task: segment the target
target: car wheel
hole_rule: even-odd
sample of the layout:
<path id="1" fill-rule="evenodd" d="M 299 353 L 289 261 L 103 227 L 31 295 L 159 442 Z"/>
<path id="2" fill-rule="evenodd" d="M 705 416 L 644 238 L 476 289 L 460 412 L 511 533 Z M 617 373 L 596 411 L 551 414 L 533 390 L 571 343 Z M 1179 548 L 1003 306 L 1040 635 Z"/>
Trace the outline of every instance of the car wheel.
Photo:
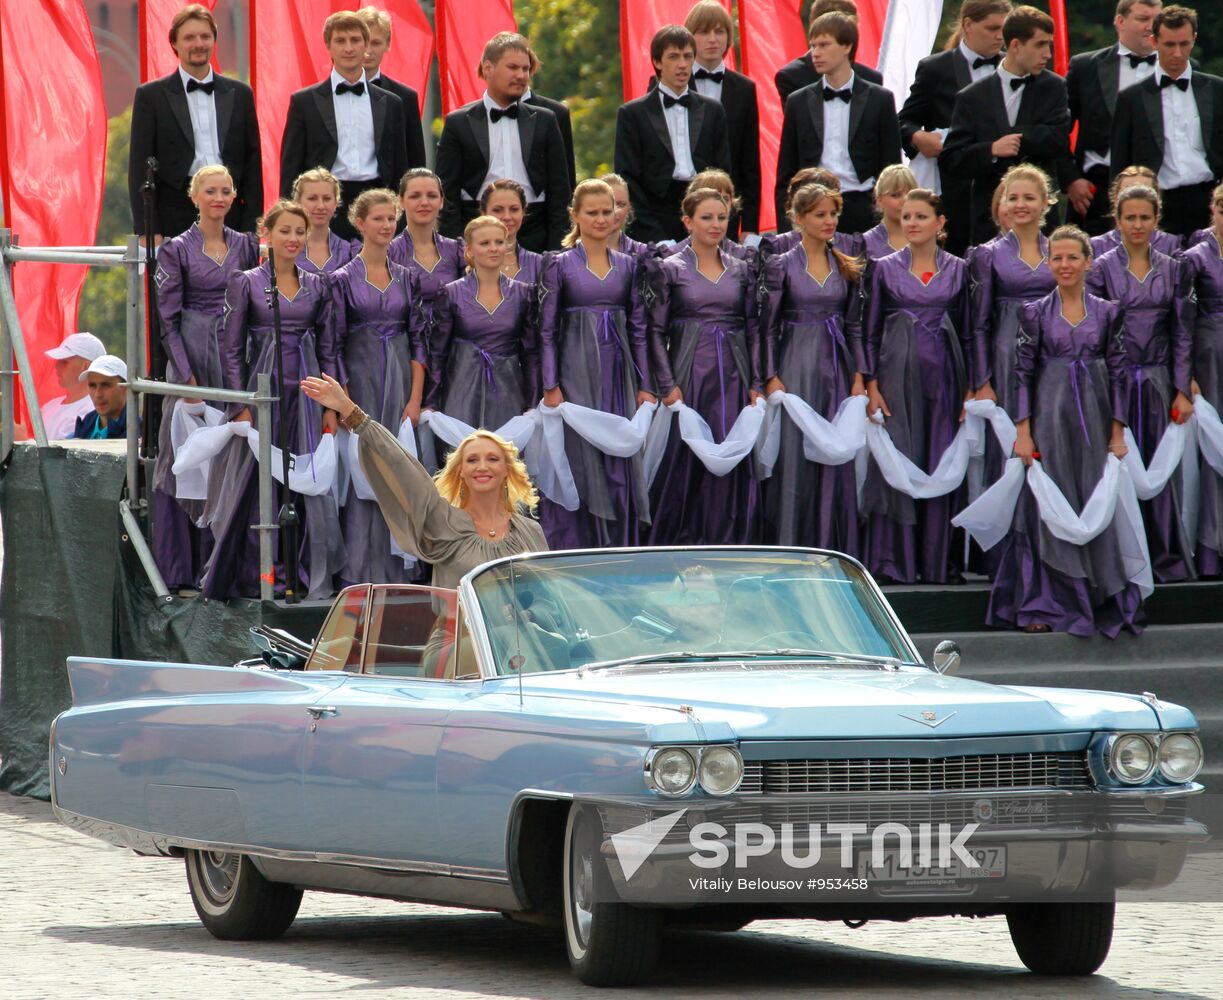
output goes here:
<path id="1" fill-rule="evenodd" d="M 249 858 L 239 854 L 189 850 L 185 859 L 188 883 L 193 904 L 202 923 L 213 936 L 225 940 L 265 940 L 282 936 L 295 919 L 302 897 L 302 891 L 286 884 L 269 882 L 260 875 Z"/>
<path id="2" fill-rule="evenodd" d="M 1021 961 L 1033 972 L 1046 975 L 1083 976 L 1092 974 L 1102 965 L 1110 949 L 1114 925 L 1115 903 L 1046 903 L 1021 905 L 1007 911 L 1007 920 L 1011 938 Z"/>
<path id="3" fill-rule="evenodd" d="M 606 876 L 601 867 L 604 863 L 593 851 L 597 842 L 598 818 L 592 810 L 575 805 L 569 812 L 566 831 L 563 866 L 564 928 L 568 958 L 574 972 L 583 983 L 593 986 L 624 986 L 639 983 L 651 973 L 657 961 L 660 946 L 661 920 L 658 912 L 624 904 L 597 901 L 596 884 L 599 879 Z"/>

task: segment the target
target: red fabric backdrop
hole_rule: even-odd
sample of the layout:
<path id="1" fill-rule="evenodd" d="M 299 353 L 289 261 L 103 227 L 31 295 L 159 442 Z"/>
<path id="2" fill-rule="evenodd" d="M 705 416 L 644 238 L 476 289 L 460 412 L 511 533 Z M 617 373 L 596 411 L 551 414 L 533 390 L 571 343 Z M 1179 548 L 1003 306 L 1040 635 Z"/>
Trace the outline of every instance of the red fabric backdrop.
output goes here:
<path id="1" fill-rule="evenodd" d="M 1050 0 L 1050 14 L 1054 22 L 1054 38 L 1053 55 L 1054 71 L 1063 76 L 1067 73 L 1070 58 L 1068 32 L 1067 12 L 1064 0 Z"/>
<path id="2" fill-rule="evenodd" d="M 140 81 L 147 81 L 168 75 L 178 67 L 179 63 L 176 55 L 168 40 L 169 28 L 175 14 L 185 6 L 183 0 L 144 0 L 139 5 Z M 210 10 L 214 10 L 217 0 L 195 0 Z M 212 62 L 214 72 L 221 72 L 214 51 Z"/>
<path id="3" fill-rule="evenodd" d="M 855 60 L 862 64 L 873 67 L 877 65 L 881 42 L 883 38 L 889 0 L 855 0 L 858 11 L 859 33 L 859 43 Z"/>
<path id="4" fill-rule="evenodd" d="M 778 151 L 782 126 L 782 108 L 773 80 L 776 70 L 807 49 L 804 27 L 795 0 L 739 0 L 740 48 L 744 71 L 756 81 L 760 118 L 760 135 L 762 188 L 760 228 L 762 232 L 775 228 L 776 222 L 773 196 Z"/>
<path id="5" fill-rule="evenodd" d="M 435 18 L 443 113 L 447 113 L 480 97 L 486 88 L 478 75 L 480 59 L 487 40 L 500 31 L 517 31 L 511 0 L 436 0 Z"/>
<path id="6" fill-rule="evenodd" d="M 625 102 L 643 95 L 654 72 L 649 52 L 650 41 L 657 30 L 667 24 L 683 24 L 695 0 L 621 0 L 620 14 L 623 85 Z M 733 46 L 727 57 L 727 65 L 735 68 Z M 721 0 L 724 7 L 730 12 L 732 0 Z"/>
<path id="7" fill-rule="evenodd" d="M 6 226 L 28 247 L 94 244 L 101 209 L 107 129 L 100 65 L 83 0 L 44 0 L 40 3 L 0 2 L 0 185 L 4 198 Z M 76 329 L 77 307 L 87 268 L 80 265 L 21 263 L 14 268 L 17 311 L 41 402 L 62 394 L 54 377 L 53 362 L 42 353 Z"/>
<path id="8" fill-rule="evenodd" d="M 414 88 L 422 104 L 434 50 L 433 30 L 417 0 L 383 0 L 373 5 L 386 10 L 392 17 L 392 33 L 391 46 L 383 60 L 381 68 L 390 78 Z M 364 6 L 364 3 L 355 3 L 355 7 Z"/>

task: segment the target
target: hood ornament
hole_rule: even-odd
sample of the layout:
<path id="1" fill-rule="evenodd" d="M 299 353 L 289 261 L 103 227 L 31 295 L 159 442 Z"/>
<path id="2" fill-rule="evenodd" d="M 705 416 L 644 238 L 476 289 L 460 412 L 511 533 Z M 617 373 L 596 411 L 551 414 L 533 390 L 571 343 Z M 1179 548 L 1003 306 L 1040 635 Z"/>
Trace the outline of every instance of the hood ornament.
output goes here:
<path id="1" fill-rule="evenodd" d="M 959 713 L 954 711 L 940 719 L 935 711 L 920 711 L 920 717 L 901 714 L 900 717 L 932 728 L 937 728 Z"/>

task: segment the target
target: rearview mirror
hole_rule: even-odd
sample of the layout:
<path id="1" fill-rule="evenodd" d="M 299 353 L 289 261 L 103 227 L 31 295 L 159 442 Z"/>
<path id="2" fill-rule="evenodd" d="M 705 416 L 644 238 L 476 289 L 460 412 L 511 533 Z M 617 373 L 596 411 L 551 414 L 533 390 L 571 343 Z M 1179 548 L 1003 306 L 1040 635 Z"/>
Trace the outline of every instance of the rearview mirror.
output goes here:
<path id="1" fill-rule="evenodd" d="M 942 640 L 933 650 L 932 663 L 935 670 L 942 674 L 954 674 L 958 669 L 961 662 L 961 652 L 958 644 L 950 640 Z"/>

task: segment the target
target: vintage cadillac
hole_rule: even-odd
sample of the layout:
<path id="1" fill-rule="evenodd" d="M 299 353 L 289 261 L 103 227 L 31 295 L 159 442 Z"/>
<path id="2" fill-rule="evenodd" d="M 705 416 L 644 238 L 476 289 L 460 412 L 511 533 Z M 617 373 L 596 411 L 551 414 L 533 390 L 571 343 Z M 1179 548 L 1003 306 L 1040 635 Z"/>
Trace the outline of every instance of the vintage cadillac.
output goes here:
<path id="1" fill-rule="evenodd" d="M 68 660 L 74 706 L 56 719 L 49 739 L 53 805 L 61 822 L 139 854 L 184 858 L 191 899 L 204 926 L 221 939 L 267 939 L 287 931 L 308 888 L 485 909 L 562 927 L 573 970 L 589 985 L 625 984 L 648 976 L 664 931 L 685 925 L 732 931 L 758 918 L 807 917 L 858 922 L 944 915 L 1004 916 L 1021 960 L 1035 972 L 1080 976 L 1098 969 L 1111 944 L 1116 889 L 1165 886 L 1178 876 L 1188 845 L 1208 835 L 1185 811 L 1203 761 L 1196 720 L 1187 709 L 1144 696 L 1053 688 L 1003 687 L 952 677 L 959 650 L 943 642 L 927 667 L 869 574 L 849 557 L 823 551 L 758 547 L 573 551 L 520 556 L 487 563 L 464 577 L 457 591 L 407 586 L 354 586 L 340 593 L 312 646 L 271 630 L 256 636 L 262 657 L 230 667 L 76 658 Z M 806 895 L 729 894 L 736 878 L 677 881 L 676 874 L 740 875 L 739 821 L 805 832 L 806 849 L 826 843 L 822 886 L 844 891 Z M 974 823 L 972 865 L 953 855 L 873 850 L 872 823 Z M 753 865 L 778 861 L 756 838 Z M 832 822 L 863 819 L 847 840 Z M 624 851 L 634 835 L 647 852 Z"/>

